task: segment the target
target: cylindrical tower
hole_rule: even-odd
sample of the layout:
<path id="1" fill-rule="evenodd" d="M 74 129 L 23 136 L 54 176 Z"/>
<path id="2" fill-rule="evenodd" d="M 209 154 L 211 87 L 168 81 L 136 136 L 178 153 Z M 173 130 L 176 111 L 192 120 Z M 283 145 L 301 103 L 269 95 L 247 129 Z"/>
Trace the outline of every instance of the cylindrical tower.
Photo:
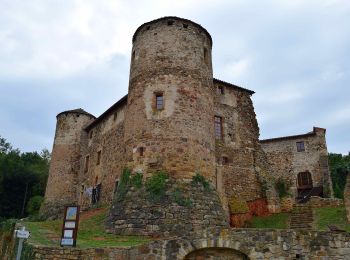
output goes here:
<path id="1" fill-rule="evenodd" d="M 212 40 L 210 34 L 201 26 L 191 21 L 175 17 L 165 17 L 141 25 L 136 31 L 133 37 L 127 111 L 125 122 L 125 139 L 127 156 L 134 170 L 140 170 L 146 173 L 161 169 L 166 171 L 173 177 L 177 179 L 190 179 L 197 171 L 210 180 L 214 180 L 215 170 L 214 166 L 215 162 L 214 113 L 212 60 L 211 60 Z"/>
<path id="2" fill-rule="evenodd" d="M 77 199 L 76 195 L 77 177 L 80 166 L 81 146 L 81 139 L 83 127 L 87 125 L 95 117 L 81 109 L 77 109 L 75 110 L 66 111 L 57 115 L 57 120 L 55 136 L 52 152 L 48 181 L 45 196 L 45 201 L 41 209 L 41 214 L 47 218 L 49 217 L 54 218 L 62 214 L 63 214 L 63 207 L 68 204 L 76 203 Z"/>

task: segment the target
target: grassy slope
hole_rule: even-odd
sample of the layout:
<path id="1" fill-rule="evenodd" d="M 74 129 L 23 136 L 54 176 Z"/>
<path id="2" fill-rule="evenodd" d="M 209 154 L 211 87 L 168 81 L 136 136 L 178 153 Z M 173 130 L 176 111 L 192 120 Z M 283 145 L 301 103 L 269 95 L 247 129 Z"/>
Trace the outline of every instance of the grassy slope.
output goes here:
<path id="1" fill-rule="evenodd" d="M 80 219 L 77 243 L 77 247 L 85 248 L 92 247 L 110 247 L 114 246 L 117 247 L 138 245 L 150 241 L 146 237 L 130 236 L 120 236 L 111 234 L 107 234 L 104 230 L 104 220 L 107 213 L 107 209 L 101 209 L 91 213 L 91 212 L 87 215 L 82 214 Z M 24 222 L 24 224 L 31 233 L 31 237 L 28 241 L 34 244 L 52 246 L 59 246 L 59 241 L 61 232 L 62 220 L 58 221 L 32 222 Z"/>
<path id="2" fill-rule="evenodd" d="M 250 222 L 251 224 L 250 226 L 254 228 L 260 228 L 264 229 L 269 228 L 280 229 L 284 229 L 288 228 L 289 213 L 279 213 L 278 214 L 274 214 L 269 216 L 263 217 L 253 217 Z"/>
<path id="3" fill-rule="evenodd" d="M 350 232 L 350 223 L 347 222 L 345 208 L 343 207 L 334 208 L 330 207 L 326 207 L 324 208 L 320 208 L 315 210 L 315 220 L 316 228 L 319 230 L 328 230 L 327 224 L 328 225 L 336 225 L 338 228 L 343 229 L 349 232 Z"/>

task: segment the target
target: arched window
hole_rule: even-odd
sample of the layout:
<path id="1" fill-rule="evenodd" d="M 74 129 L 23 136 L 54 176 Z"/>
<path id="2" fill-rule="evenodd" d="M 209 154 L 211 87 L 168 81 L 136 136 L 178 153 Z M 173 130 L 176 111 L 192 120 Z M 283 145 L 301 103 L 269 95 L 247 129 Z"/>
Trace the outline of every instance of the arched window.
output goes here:
<path id="1" fill-rule="evenodd" d="M 298 188 L 312 188 L 313 184 L 312 186 L 312 178 L 310 172 L 306 171 L 307 172 L 300 172 L 298 175 Z"/>

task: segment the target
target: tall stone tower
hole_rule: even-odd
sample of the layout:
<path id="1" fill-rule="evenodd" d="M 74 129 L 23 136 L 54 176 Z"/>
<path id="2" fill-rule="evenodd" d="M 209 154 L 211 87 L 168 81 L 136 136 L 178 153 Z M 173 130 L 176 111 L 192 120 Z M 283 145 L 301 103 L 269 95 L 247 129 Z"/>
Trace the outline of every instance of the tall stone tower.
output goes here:
<path id="1" fill-rule="evenodd" d="M 130 164 L 134 170 L 139 170 L 145 173 L 160 169 L 166 170 L 173 178 L 182 179 L 189 179 L 198 171 L 209 180 L 214 181 L 215 169 L 215 154 L 214 121 L 213 78 L 211 55 L 212 39 L 208 32 L 201 26 L 191 21 L 175 17 L 165 17 L 141 25 L 134 34 L 132 51 L 127 112 L 125 123 L 125 138 L 126 150 Z"/>
<path id="2" fill-rule="evenodd" d="M 41 215 L 46 216 L 57 216 L 63 213 L 62 209 L 65 205 L 77 202 L 77 195 L 76 191 L 77 187 L 77 179 L 80 166 L 82 135 L 84 132 L 81 130 L 95 117 L 81 109 L 74 110 L 66 111 L 57 115 L 57 122 L 51 161 L 47 186 L 45 194 L 45 201 L 41 209 Z"/>

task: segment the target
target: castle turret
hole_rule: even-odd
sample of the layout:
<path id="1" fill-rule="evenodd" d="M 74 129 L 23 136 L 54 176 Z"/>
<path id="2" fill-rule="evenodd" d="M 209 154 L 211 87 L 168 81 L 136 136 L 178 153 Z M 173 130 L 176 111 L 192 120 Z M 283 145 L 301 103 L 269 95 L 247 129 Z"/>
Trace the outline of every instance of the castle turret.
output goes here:
<path id="1" fill-rule="evenodd" d="M 77 202 L 76 190 L 77 186 L 77 177 L 80 167 L 81 145 L 82 129 L 95 117 L 81 109 L 76 109 L 63 112 L 57 115 L 57 120 L 55 136 L 52 152 L 52 157 L 50 165 L 49 174 L 44 204 L 41 209 L 41 214 L 46 217 L 54 218 L 62 214 L 63 214 L 63 208 L 65 205 Z"/>
<path id="2" fill-rule="evenodd" d="M 153 172 L 157 169 L 165 170 L 173 177 L 179 179 L 190 179 L 197 171 L 214 182 L 215 166 L 214 109 L 213 77 L 211 56 L 212 40 L 208 32 L 201 26 L 191 21 L 175 17 L 165 17 L 141 25 L 134 34 L 132 51 L 127 112 L 125 123 L 125 136 L 126 150 L 132 169 L 147 172 Z"/>

